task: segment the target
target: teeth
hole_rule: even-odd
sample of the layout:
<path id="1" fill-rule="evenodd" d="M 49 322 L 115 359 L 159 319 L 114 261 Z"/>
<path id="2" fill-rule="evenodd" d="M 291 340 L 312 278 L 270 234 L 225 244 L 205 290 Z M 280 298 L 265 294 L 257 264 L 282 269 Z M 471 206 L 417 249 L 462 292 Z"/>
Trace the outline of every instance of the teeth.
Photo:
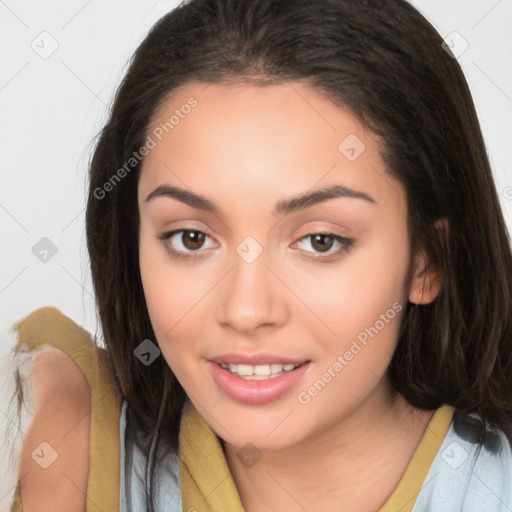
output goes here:
<path id="1" fill-rule="evenodd" d="M 265 365 L 258 365 L 254 366 L 253 371 L 253 375 L 262 376 L 267 376 L 271 375 L 271 367 L 270 363 Z"/>
<path id="2" fill-rule="evenodd" d="M 227 370 L 231 373 L 248 380 L 264 380 L 269 377 L 272 378 L 281 374 L 293 370 L 300 365 L 288 364 L 280 364 L 276 363 L 259 365 L 235 364 L 231 364 L 221 363 L 221 367 Z"/>
<path id="3" fill-rule="evenodd" d="M 250 376 L 254 374 L 253 369 L 254 367 L 250 365 L 240 364 L 236 366 L 238 367 L 237 372 L 240 376 Z"/>

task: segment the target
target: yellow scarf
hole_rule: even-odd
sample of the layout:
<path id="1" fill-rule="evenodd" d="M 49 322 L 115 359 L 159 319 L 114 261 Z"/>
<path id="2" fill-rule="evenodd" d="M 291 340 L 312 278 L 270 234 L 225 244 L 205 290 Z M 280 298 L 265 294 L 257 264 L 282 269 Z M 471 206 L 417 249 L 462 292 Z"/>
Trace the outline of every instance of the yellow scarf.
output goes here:
<path id="1" fill-rule="evenodd" d="M 179 465 L 182 506 L 183 512 L 243 512 L 244 510 L 225 458 L 219 439 L 198 412 L 191 402 L 187 398 L 181 419 L 179 448 L 180 466 Z M 377 512 L 411 512 L 412 508 L 430 467 L 439 449 L 452 420 L 453 408 L 445 405 L 436 410 L 398 485 L 385 503 Z"/>
<path id="2" fill-rule="evenodd" d="M 203 419 L 188 398 L 184 405 L 180 427 L 179 442 L 179 469 L 182 507 L 182 511 L 212 512 L 216 511 L 231 512 L 244 512 L 241 502 L 226 461 L 220 442 L 215 434 Z"/>

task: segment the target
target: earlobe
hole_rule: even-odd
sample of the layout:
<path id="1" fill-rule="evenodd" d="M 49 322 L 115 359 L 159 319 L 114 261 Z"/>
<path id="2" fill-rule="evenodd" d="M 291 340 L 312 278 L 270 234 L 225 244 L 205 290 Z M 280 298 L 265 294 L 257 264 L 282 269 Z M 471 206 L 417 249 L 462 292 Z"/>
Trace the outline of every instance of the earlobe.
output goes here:
<path id="1" fill-rule="evenodd" d="M 437 273 L 429 273 L 421 277 L 415 278 L 412 283 L 416 283 L 414 287 L 411 287 L 411 291 L 409 297 L 409 301 L 417 305 L 425 305 L 434 301 L 438 294 L 441 288 L 441 284 L 442 280 L 440 275 Z"/>
<path id="2" fill-rule="evenodd" d="M 427 304 L 433 301 L 437 295 L 439 287 L 433 286 L 433 282 L 432 277 L 428 269 L 428 262 L 427 257 L 423 251 L 418 258 L 415 273 L 411 284 L 409 296 L 409 301 L 417 305 Z"/>
<path id="3" fill-rule="evenodd" d="M 424 305 L 433 302 L 439 294 L 441 288 L 443 277 L 440 269 L 434 268 L 430 263 L 425 251 L 422 251 L 417 258 L 416 266 L 409 293 L 409 301 L 417 305 Z M 447 218 L 439 219 L 434 223 L 434 227 L 442 232 L 446 239 L 449 229 L 449 224 Z"/>

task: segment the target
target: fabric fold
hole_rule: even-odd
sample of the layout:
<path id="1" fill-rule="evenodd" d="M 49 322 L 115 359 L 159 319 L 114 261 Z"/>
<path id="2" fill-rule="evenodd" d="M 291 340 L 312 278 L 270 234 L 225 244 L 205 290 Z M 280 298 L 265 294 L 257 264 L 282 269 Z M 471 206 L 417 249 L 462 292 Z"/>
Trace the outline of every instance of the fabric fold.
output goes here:
<path id="1" fill-rule="evenodd" d="M 184 405 L 180 424 L 179 447 L 179 469 L 183 511 L 194 510 L 198 512 L 245 512 L 230 472 L 219 440 L 213 431 L 200 415 L 190 400 L 188 398 Z"/>

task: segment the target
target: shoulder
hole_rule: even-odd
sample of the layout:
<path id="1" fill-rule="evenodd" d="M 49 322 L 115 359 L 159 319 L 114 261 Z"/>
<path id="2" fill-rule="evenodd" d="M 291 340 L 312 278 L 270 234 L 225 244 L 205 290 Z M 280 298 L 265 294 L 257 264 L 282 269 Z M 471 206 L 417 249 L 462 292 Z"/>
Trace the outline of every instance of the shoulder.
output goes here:
<path id="1" fill-rule="evenodd" d="M 471 505 L 475 509 L 484 504 L 488 510 L 499 511 L 508 511 L 512 509 L 512 451 L 510 441 L 502 430 L 495 428 L 488 428 L 483 444 L 479 445 L 476 433 L 482 424 L 478 416 L 459 415 L 454 419 L 454 430 L 460 444 L 468 453 L 467 461 L 468 465 L 466 470 L 468 486 L 465 498 L 465 502 Z"/>
<path id="2" fill-rule="evenodd" d="M 22 445 L 19 462 L 19 479 L 21 483 L 21 499 L 25 510 L 34 510 L 47 507 L 57 511 L 85 510 L 85 498 L 89 465 L 90 414 L 91 408 L 90 389 L 84 376 L 78 367 L 68 355 L 55 347 L 44 347 L 35 357 L 29 384 L 32 394 L 32 417 Z"/>
<path id="3" fill-rule="evenodd" d="M 110 508 L 117 506 L 119 478 L 119 394 L 109 372 L 106 350 L 98 346 L 88 332 L 54 307 L 45 307 L 34 311 L 14 326 L 17 341 L 14 348 L 12 379 L 16 384 L 12 402 L 18 404 L 19 432 L 23 432 L 22 444 L 18 439 L 12 441 L 21 491 L 24 508 L 37 509 L 47 499 L 51 510 L 85 510 L 85 494 L 97 504 Z"/>
<path id="4" fill-rule="evenodd" d="M 490 512 L 503 512 L 512 510 L 512 451 L 510 441 L 502 430 L 495 428 L 488 428 L 483 444 L 479 444 L 479 434 L 483 424 L 477 415 L 467 415 L 456 410 L 451 425 L 435 458 L 414 507 L 413 512 L 420 512 L 424 511 L 439 512 L 447 510 L 481 511 L 483 506 Z"/>

